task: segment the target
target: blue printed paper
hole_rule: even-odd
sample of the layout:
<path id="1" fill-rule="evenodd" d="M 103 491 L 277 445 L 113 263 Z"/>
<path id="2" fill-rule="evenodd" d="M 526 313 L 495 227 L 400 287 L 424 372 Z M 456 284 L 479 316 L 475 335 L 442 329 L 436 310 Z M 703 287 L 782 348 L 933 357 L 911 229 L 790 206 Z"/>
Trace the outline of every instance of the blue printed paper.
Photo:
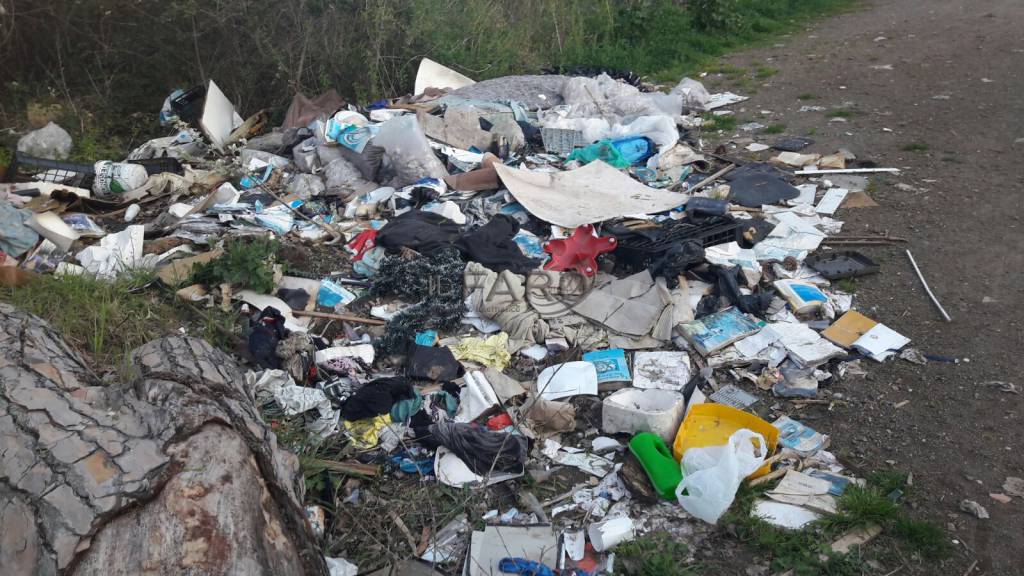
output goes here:
<path id="1" fill-rule="evenodd" d="M 631 379 L 625 355 L 624 350 L 620 349 L 610 349 L 590 352 L 583 355 L 583 360 L 594 364 L 597 371 L 598 383 L 613 382 L 630 381 Z"/>

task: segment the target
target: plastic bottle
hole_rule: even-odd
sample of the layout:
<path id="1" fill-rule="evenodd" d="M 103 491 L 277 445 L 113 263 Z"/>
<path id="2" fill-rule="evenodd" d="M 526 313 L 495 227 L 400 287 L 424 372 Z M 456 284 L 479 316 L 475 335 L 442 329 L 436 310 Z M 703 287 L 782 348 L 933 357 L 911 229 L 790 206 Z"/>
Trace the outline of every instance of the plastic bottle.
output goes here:
<path id="1" fill-rule="evenodd" d="M 674 500 L 676 488 L 683 478 L 680 465 L 673 457 L 671 451 L 660 436 L 649 432 L 644 432 L 636 435 L 629 443 L 629 448 L 640 462 L 656 491 L 666 500 Z"/>

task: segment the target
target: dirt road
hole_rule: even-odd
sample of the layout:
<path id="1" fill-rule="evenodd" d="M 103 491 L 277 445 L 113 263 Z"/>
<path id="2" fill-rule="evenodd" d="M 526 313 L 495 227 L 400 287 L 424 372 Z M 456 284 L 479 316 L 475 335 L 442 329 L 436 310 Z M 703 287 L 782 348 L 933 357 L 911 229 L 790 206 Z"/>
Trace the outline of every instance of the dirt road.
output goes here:
<path id="1" fill-rule="evenodd" d="M 783 123 L 788 135 L 809 135 L 818 142 L 808 150 L 827 153 L 843 147 L 881 166 L 899 167 L 902 173 L 876 183 L 869 191 L 880 207 L 840 210 L 837 217 L 847 223 L 844 233 L 856 234 L 882 230 L 910 239 L 908 246 L 953 321 L 946 324 L 926 296 L 901 247 L 863 249 L 882 264 L 882 273 L 856 282 L 856 301 L 860 310 L 911 338 L 922 352 L 960 359 L 958 364 L 934 363 L 920 366 L 901 360 L 870 366 L 868 378 L 851 378 L 833 389 L 847 399 L 831 412 L 804 410 L 802 420 L 832 436 L 835 452 L 866 470 L 893 468 L 913 473 L 912 504 L 958 540 L 957 555 L 940 573 L 961 575 L 976 560 L 971 574 L 1024 575 L 1024 499 L 999 504 L 989 493 L 1000 493 L 1006 476 L 1024 477 L 1024 395 L 1003 392 L 986 382 L 1005 381 L 1024 389 L 1020 358 L 1024 345 L 1024 167 L 1024 3 L 1019 0 L 891 0 L 873 2 L 855 12 L 820 21 L 768 48 L 751 50 L 726 58 L 725 63 L 748 70 L 764 69 L 739 122 Z M 839 107 L 845 103 L 857 112 L 843 122 L 831 121 L 829 112 L 798 112 L 801 106 Z M 967 498 L 984 506 L 992 518 L 983 521 L 959 511 L 958 503 Z M 935 567 L 916 567 L 910 560 L 900 573 L 935 573 Z M 730 86 L 727 76 L 705 78 L 710 86 Z M 882 574 L 899 567 L 895 561 Z"/>

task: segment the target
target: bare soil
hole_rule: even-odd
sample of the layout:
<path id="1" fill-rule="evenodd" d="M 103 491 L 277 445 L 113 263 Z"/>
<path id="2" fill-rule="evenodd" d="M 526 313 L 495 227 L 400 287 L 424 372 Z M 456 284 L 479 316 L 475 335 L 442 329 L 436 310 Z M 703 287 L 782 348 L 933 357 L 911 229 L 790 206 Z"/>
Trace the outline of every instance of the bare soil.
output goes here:
<path id="1" fill-rule="evenodd" d="M 870 365 L 867 378 L 850 378 L 832 388 L 846 399 L 830 408 L 812 405 L 795 416 L 832 437 L 833 451 L 864 472 L 889 468 L 912 472 L 915 515 L 936 521 L 956 541 L 957 555 L 940 567 L 898 557 L 880 567 L 883 574 L 902 567 L 898 574 L 1024 575 L 1024 499 L 1001 504 L 988 495 L 1001 492 L 1006 476 L 1024 476 L 1024 395 L 1003 392 L 986 382 L 1005 381 L 1024 389 L 1019 360 L 1024 344 L 1024 227 L 1024 168 L 1024 3 L 1019 0 L 890 0 L 871 2 L 858 11 L 819 21 L 773 45 L 725 57 L 724 63 L 751 71 L 769 67 L 778 71 L 745 87 L 756 91 L 739 114 L 740 122 L 785 123 L 787 136 L 809 135 L 817 142 L 806 151 L 828 153 L 845 147 L 862 159 L 901 169 L 900 175 L 877 179 L 869 191 L 879 208 L 840 209 L 836 218 L 846 221 L 845 234 L 887 232 L 910 239 L 906 246 L 860 249 L 882 264 L 882 273 L 856 281 L 856 305 L 862 312 L 908 336 L 922 352 L 959 359 L 957 364 L 931 362 L 921 367 L 902 360 Z M 909 247 L 932 288 L 954 320 L 947 324 L 929 301 L 904 252 Z M 831 122 L 828 112 L 798 112 L 801 105 L 840 107 L 845 104 L 857 112 L 844 122 Z M 992 518 L 981 520 L 959 511 L 958 503 L 967 498 L 984 506 Z M 724 554 L 739 556 L 719 573 L 746 573 L 743 566 L 756 559 L 732 549 Z M 712 74 L 703 80 L 713 88 L 737 87 L 735 76 Z"/>

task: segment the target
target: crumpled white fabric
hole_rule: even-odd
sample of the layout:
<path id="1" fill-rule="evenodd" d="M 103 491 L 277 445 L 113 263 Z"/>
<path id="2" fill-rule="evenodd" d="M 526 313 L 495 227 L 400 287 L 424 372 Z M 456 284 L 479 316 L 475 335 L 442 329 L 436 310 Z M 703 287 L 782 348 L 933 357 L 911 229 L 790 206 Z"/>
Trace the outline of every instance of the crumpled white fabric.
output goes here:
<path id="1" fill-rule="evenodd" d="M 246 385 L 254 396 L 259 392 L 269 393 L 282 408 L 287 416 L 291 416 L 316 409 L 320 416 L 307 426 L 318 439 L 324 439 L 338 432 L 339 410 L 335 410 L 324 392 L 318 389 L 298 386 L 287 372 L 280 370 L 265 370 L 258 374 L 249 370 L 245 375 Z"/>

